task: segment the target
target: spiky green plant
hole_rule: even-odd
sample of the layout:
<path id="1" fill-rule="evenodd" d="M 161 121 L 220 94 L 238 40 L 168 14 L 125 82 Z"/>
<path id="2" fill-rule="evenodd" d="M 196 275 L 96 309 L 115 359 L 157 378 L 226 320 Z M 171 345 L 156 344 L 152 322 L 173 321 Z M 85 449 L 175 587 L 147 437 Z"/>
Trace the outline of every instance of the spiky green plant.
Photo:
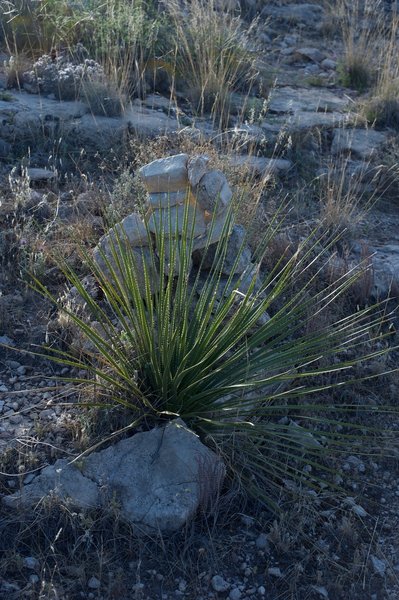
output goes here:
<path id="1" fill-rule="evenodd" d="M 180 240 L 176 241 L 177 230 L 171 218 L 165 218 L 154 235 L 148 232 L 148 247 L 138 252 L 130 247 L 122 229 L 115 228 L 110 252 L 102 253 L 100 262 L 82 249 L 82 256 L 103 295 L 101 300 L 95 299 L 72 269 L 62 260 L 63 271 L 85 304 L 85 314 L 58 300 L 38 280 L 35 287 L 53 302 L 91 345 L 82 357 L 55 347 L 48 347 L 48 355 L 56 362 L 90 372 L 91 380 L 75 378 L 74 382 L 84 388 L 88 404 L 96 403 L 106 408 L 118 403 L 129 411 L 132 425 L 161 423 L 179 416 L 209 444 L 223 454 L 233 476 L 237 476 L 249 492 L 271 504 L 283 481 L 294 482 L 296 491 L 304 484 L 316 490 L 333 471 L 324 457 L 350 449 L 352 453 L 360 448 L 366 426 L 362 423 L 356 425 L 350 417 L 352 410 L 359 414 L 359 406 L 323 404 L 322 391 L 340 386 L 357 363 L 382 355 L 386 350 L 380 332 L 381 316 L 375 307 L 359 311 L 328 325 L 317 325 L 318 317 L 348 289 L 356 278 L 356 273 L 347 275 L 320 291 L 314 291 L 314 284 L 320 274 L 332 241 L 314 234 L 301 244 L 294 256 L 281 262 L 267 275 L 262 275 L 259 266 L 277 227 L 277 219 L 271 223 L 251 265 L 239 276 L 232 275 L 240 257 L 239 251 L 228 277 L 223 275 L 232 216 L 226 218 L 222 237 L 215 250 L 212 268 L 206 271 L 204 260 L 194 269 L 190 264 L 194 245 L 193 224 L 186 210 Z M 312 466 L 312 475 L 302 472 L 305 465 Z M 152 276 L 156 270 L 159 284 Z M 378 337 L 379 349 L 373 345 Z"/>

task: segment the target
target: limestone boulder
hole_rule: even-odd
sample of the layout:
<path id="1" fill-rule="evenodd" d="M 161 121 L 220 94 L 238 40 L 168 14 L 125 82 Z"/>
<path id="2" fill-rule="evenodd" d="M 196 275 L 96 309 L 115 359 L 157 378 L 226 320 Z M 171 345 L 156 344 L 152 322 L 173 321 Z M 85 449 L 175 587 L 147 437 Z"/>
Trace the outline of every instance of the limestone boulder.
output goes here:
<path id="1" fill-rule="evenodd" d="M 216 454 L 202 444 L 197 435 L 188 428 L 182 420 L 178 419 L 163 427 L 137 434 L 101 451 L 95 452 L 71 465 L 64 459 L 59 460 L 53 465 L 45 468 L 33 481 L 14 494 L 2 497 L 4 504 L 13 507 L 20 505 L 30 507 L 51 494 L 79 508 L 104 507 L 111 501 L 118 504 L 123 518 L 133 526 L 136 533 L 174 532 L 194 517 L 201 505 L 205 506 L 219 490 L 225 474 L 223 462 Z"/>

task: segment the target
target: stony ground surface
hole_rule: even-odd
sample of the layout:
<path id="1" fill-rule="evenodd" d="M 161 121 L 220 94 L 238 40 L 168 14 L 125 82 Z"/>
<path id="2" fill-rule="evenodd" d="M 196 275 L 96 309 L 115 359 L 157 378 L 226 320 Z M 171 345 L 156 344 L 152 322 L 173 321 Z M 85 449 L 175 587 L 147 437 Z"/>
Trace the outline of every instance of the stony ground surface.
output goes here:
<path id="1" fill-rule="evenodd" d="M 394 448 L 389 458 L 371 446 L 369 455 L 359 458 L 346 453 L 335 468 L 345 491 L 335 498 L 329 494 L 300 503 L 282 497 L 282 513 L 278 518 L 245 502 L 237 490 L 233 496 L 226 491 L 219 504 L 171 539 L 134 540 L 115 513 L 82 515 L 67 507 L 39 506 L 35 518 L 2 512 L 0 599 L 172 599 L 307 599 L 396 600 L 399 596 L 399 455 Z M 326 164 L 344 155 L 346 168 L 359 174 L 362 191 L 376 185 L 375 168 L 390 161 L 397 141 L 397 132 L 366 130 L 358 109 L 358 92 L 340 87 L 337 81 L 337 66 L 343 47 L 335 37 L 326 37 L 319 28 L 325 8 L 315 4 L 269 3 L 258 32 L 263 52 L 262 64 L 277 81 L 266 112 L 258 105 L 252 118 L 233 117 L 228 135 L 238 139 L 245 157 L 248 146 L 264 148 L 256 166 L 261 174 L 270 168 L 271 157 L 285 160 L 275 167 L 276 189 L 288 189 L 302 177 L 304 189 L 327 169 Z M 9 241 L 13 224 L 8 178 L 12 166 L 20 167 L 21 159 L 7 159 L 15 144 L 37 141 L 37 131 L 51 126 L 91 154 L 105 154 L 111 144 L 118 144 L 128 135 L 134 139 L 184 130 L 213 139 L 215 132 L 210 121 L 194 119 L 183 103 L 178 110 L 167 99 L 155 94 L 135 103 L 122 118 L 93 117 L 82 103 L 61 103 L 12 90 L 0 99 L 0 164 L 4 197 L 0 212 L 2 255 L 0 285 L 0 343 L 26 351 L 44 342 L 50 309 L 20 280 L 16 258 L 23 257 L 24 237 Z M 81 451 L 91 434 L 88 419 L 73 405 L 77 395 L 72 386 L 59 379 L 72 374 L 67 367 L 56 368 L 41 358 L 4 348 L 0 349 L 0 449 L 1 493 L 9 493 L 32 480 L 43 466 Z M 395 184 L 351 230 L 343 257 L 348 264 L 359 259 L 365 246 L 374 263 L 374 278 L 368 293 L 385 294 L 394 276 L 399 278 L 399 216 Z M 54 222 L 64 230 L 85 212 L 71 201 L 67 185 L 48 179 L 55 165 L 38 145 L 31 158 L 30 167 L 48 169 L 35 184 L 31 212 L 42 227 Z M 376 384 L 360 385 L 356 392 L 372 402 L 397 403 L 398 379 L 390 375 Z M 303 203 L 298 210 L 299 222 L 314 219 L 315 207 Z M 290 151 L 277 152 L 281 128 L 292 142 Z M 102 232 L 101 218 L 94 214 L 93 246 Z M 387 416 L 378 426 L 397 429 L 399 422 Z M 353 221 L 358 213 L 343 216 Z M 395 354 L 388 367 L 395 367 Z M 6 83 L 0 73 L 0 87 Z M 32 528 L 32 539 L 25 531 Z"/>

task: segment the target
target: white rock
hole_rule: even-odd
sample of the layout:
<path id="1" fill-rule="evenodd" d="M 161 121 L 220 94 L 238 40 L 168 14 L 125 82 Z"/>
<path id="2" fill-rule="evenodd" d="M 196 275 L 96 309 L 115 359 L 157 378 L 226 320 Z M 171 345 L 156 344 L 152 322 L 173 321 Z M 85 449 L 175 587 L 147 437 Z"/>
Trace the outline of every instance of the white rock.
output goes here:
<path id="1" fill-rule="evenodd" d="M 193 245 L 193 250 L 204 248 L 208 245 L 212 244 L 220 240 L 223 235 L 230 235 L 231 230 L 233 226 L 231 215 L 227 214 L 221 214 L 217 216 L 213 219 L 207 225 L 205 234 L 196 238 Z"/>
<path id="2" fill-rule="evenodd" d="M 23 558 L 23 563 L 26 568 L 33 570 L 35 570 L 39 568 L 39 560 L 34 557 L 30 556 Z"/>
<path id="3" fill-rule="evenodd" d="M 267 570 L 269 575 L 275 577 L 280 578 L 283 576 L 280 568 L 278 567 L 271 567 Z"/>
<path id="4" fill-rule="evenodd" d="M 269 541 L 267 535 L 263 533 L 261 533 L 256 540 L 256 547 L 263 550 L 268 550 L 269 548 Z"/>
<path id="5" fill-rule="evenodd" d="M 149 281 L 150 288 L 154 292 L 159 288 L 160 282 L 154 255 L 149 248 L 145 247 L 129 249 L 129 261 L 134 269 L 134 273 L 139 289 L 144 298 L 146 294 L 146 281 Z M 96 247 L 93 252 L 93 258 L 104 275 L 112 281 L 114 281 L 115 276 L 123 283 L 127 277 L 121 270 L 118 265 L 118 258 L 119 253 L 116 250 L 116 258 L 111 251 L 105 252 Z"/>
<path id="6" fill-rule="evenodd" d="M 107 253 L 111 251 L 114 245 L 118 245 L 118 241 L 122 243 L 128 242 L 131 247 L 140 246 L 148 246 L 150 241 L 146 226 L 138 213 L 131 213 L 120 222 L 113 227 L 106 235 L 102 237 L 98 245 L 103 251 Z"/>
<path id="7" fill-rule="evenodd" d="M 187 170 L 188 154 L 180 154 L 169 157 L 156 160 L 140 168 L 139 172 L 142 178 L 147 191 L 151 193 L 168 192 L 178 191 L 187 188 L 188 184 L 188 174 Z"/>
<path id="8" fill-rule="evenodd" d="M 233 166 L 245 166 L 256 174 L 262 176 L 270 174 L 276 174 L 288 171 L 292 166 L 291 160 L 283 159 L 278 159 L 245 155 L 240 155 L 236 156 L 229 157 L 229 163 Z"/>
<path id="9" fill-rule="evenodd" d="M 328 70 L 332 70 L 336 69 L 337 65 L 337 62 L 331 59 L 327 58 L 325 58 L 321 63 L 321 67 L 324 69 Z"/>
<path id="10" fill-rule="evenodd" d="M 44 468 L 34 481 L 14 494 L 3 497 L 3 501 L 6 505 L 11 507 L 20 505 L 25 506 L 31 506 L 40 500 L 50 492 L 54 492 L 58 497 L 63 499 L 70 498 L 74 499 L 76 505 L 82 508 L 90 508 L 98 506 L 100 497 L 96 484 L 85 477 L 82 474 L 74 465 L 70 465 L 66 459 L 58 459 L 55 463 Z"/>

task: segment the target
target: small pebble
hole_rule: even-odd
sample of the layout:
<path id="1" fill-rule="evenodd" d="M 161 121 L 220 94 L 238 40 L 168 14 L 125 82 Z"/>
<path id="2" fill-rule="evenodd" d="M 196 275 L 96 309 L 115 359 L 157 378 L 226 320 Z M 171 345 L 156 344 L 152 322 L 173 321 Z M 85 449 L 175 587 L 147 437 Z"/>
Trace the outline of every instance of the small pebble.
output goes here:
<path id="1" fill-rule="evenodd" d="M 278 567 L 270 567 L 272 568 L 268 568 L 268 574 L 271 576 L 280 578 L 282 577 L 282 573 L 280 568 Z"/>
<path id="2" fill-rule="evenodd" d="M 89 579 L 88 583 L 88 587 L 91 589 L 98 589 L 100 588 L 101 584 L 100 580 L 93 576 Z"/>
<path id="3" fill-rule="evenodd" d="M 256 540 L 256 545 L 258 549 L 267 550 L 269 550 L 269 541 L 267 536 L 265 533 L 261 533 Z"/>
<path id="4" fill-rule="evenodd" d="M 34 557 L 30 556 L 23 558 L 23 563 L 25 567 L 32 570 L 36 570 L 39 566 L 39 561 Z"/>
<path id="5" fill-rule="evenodd" d="M 370 558 L 375 574 L 376 574 L 382 577 L 385 575 L 387 564 L 385 561 L 380 559 L 373 555 L 371 555 Z"/>
<path id="6" fill-rule="evenodd" d="M 229 594 L 229 599 L 232 600 L 240 600 L 242 595 L 240 590 L 237 588 L 235 588 L 231 590 Z"/>
<path id="7" fill-rule="evenodd" d="M 219 592 L 226 592 L 230 588 L 230 584 L 223 579 L 224 578 L 218 575 L 214 575 L 216 576 L 212 577 L 211 584 L 214 591 Z"/>

